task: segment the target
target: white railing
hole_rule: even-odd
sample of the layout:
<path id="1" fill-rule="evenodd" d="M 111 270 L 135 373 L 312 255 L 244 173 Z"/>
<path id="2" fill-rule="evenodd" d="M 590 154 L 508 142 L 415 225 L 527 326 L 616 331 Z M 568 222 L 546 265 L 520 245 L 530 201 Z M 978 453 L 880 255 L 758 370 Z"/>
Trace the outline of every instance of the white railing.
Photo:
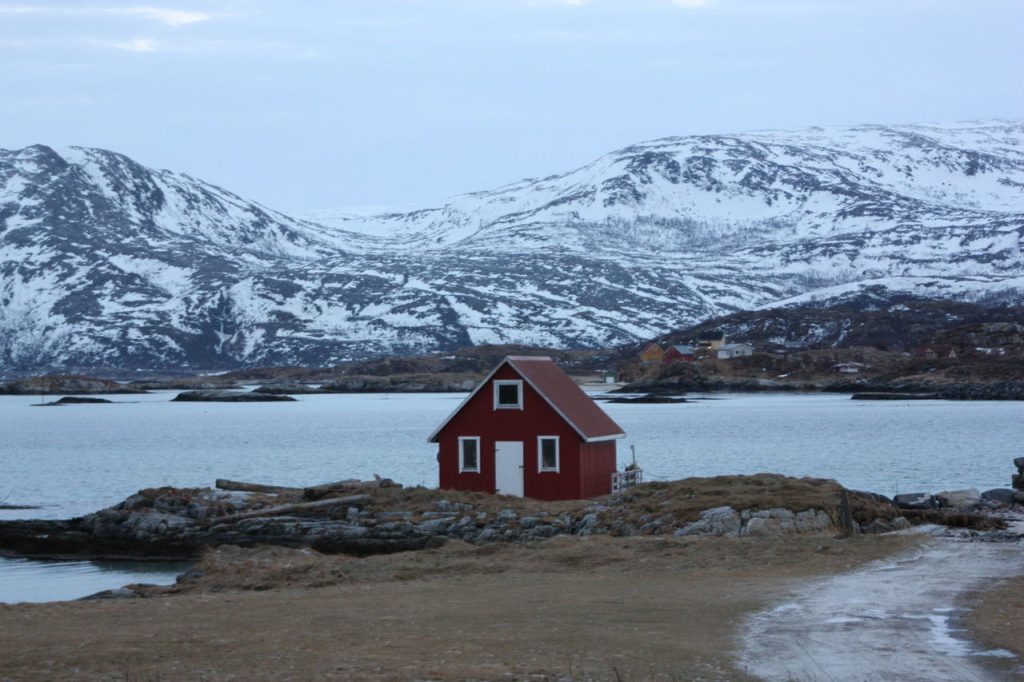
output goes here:
<path id="1" fill-rule="evenodd" d="M 636 469 L 628 470 L 621 472 L 613 472 L 611 475 L 611 481 L 612 493 L 618 493 L 643 482 L 643 470 L 638 468 Z"/>

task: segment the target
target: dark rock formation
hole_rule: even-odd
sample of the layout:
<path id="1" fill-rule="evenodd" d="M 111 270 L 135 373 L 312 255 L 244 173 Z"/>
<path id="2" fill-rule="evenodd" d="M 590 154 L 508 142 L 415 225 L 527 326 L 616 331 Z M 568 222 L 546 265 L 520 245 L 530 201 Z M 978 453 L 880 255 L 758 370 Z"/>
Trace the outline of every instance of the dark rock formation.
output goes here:
<path id="1" fill-rule="evenodd" d="M 293 401 L 296 399 L 286 395 L 279 395 L 263 393 L 214 390 L 197 390 L 183 392 L 177 395 L 172 401 L 183 402 L 260 402 Z"/>
<path id="2" fill-rule="evenodd" d="M 110 404 L 112 401 L 106 399 L 75 396 L 65 396 L 56 401 L 43 404 L 47 405 L 54 405 L 52 406 L 75 404 Z"/>

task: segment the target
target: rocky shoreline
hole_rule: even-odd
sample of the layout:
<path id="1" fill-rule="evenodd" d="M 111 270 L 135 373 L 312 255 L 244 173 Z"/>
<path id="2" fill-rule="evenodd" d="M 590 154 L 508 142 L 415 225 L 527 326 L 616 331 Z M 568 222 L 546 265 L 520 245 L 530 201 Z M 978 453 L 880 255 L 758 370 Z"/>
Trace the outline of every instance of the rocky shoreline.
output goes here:
<path id="1" fill-rule="evenodd" d="M 859 399 L 934 399 L 957 400 L 1024 400 L 1024 382 L 1014 381 L 1001 381 L 986 383 L 942 383 L 866 380 L 838 381 L 793 381 L 753 378 L 703 377 L 668 377 L 629 383 L 615 391 L 623 393 L 641 393 L 651 395 L 678 395 L 686 393 L 757 393 L 780 392 L 809 393 L 847 393 Z"/>
<path id="2" fill-rule="evenodd" d="M 998 489 L 981 493 L 975 490 L 899 495 L 893 500 L 875 494 L 846 490 L 833 481 L 764 474 L 644 484 L 615 495 L 589 501 L 553 502 L 396 486 L 386 479 L 367 482 L 350 481 L 304 489 L 246 484 L 251 490 L 157 488 L 144 490 L 114 506 L 79 518 L 52 521 L 30 520 L 0 522 L 0 552 L 19 556 L 138 559 L 177 559 L 197 557 L 207 548 L 229 545 L 248 547 L 272 545 L 362 556 L 435 547 L 452 538 L 475 544 L 538 541 L 561 535 L 757 537 L 815 533 L 870 534 L 905 529 L 920 523 L 937 523 L 978 532 L 998 532 L 1005 526 L 999 515 L 1024 512 L 1024 458 L 1019 458 L 1018 490 Z"/>

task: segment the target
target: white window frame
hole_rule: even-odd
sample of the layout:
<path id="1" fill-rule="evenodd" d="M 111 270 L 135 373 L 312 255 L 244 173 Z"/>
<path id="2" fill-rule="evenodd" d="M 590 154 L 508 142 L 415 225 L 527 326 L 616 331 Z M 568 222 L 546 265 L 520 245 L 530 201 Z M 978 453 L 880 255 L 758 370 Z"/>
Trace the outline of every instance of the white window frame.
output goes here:
<path id="1" fill-rule="evenodd" d="M 504 409 L 514 409 L 523 410 L 523 381 L 519 380 L 495 380 L 493 383 L 493 405 L 495 410 Z M 513 385 L 517 387 L 518 397 L 518 401 L 516 405 L 508 404 L 499 404 L 499 400 L 500 386 Z"/>
<path id="2" fill-rule="evenodd" d="M 560 472 L 560 440 L 558 436 L 549 435 L 547 436 L 542 435 L 537 437 L 537 468 L 538 472 L 551 472 L 556 473 Z M 552 468 L 543 466 L 543 440 L 553 440 L 555 444 L 555 466 Z"/>
<path id="3" fill-rule="evenodd" d="M 458 437 L 458 455 L 459 473 L 480 473 L 481 469 L 481 454 L 480 437 L 469 436 L 471 437 Z M 476 468 L 469 468 L 465 467 L 464 449 L 463 442 L 471 441 L 475 442 L 476 448 Z"/>

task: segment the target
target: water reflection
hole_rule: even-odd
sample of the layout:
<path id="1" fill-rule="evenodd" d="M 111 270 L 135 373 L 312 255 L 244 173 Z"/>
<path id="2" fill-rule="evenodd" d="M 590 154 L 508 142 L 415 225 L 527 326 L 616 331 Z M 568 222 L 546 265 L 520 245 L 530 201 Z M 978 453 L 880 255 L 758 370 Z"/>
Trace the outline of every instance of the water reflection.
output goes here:
<path id="1" fill-rule="evenodd" d="M 117 588 L 134 583 L 145 583 L 163 585 L 174 583 L 176 576 L 188 569 L 191 564 L 187 562 L 73 561 L 44 561 L 15 558 L 0 558 L 0 603 L 59 601 L 77 599 L 100 591 Z"/>

